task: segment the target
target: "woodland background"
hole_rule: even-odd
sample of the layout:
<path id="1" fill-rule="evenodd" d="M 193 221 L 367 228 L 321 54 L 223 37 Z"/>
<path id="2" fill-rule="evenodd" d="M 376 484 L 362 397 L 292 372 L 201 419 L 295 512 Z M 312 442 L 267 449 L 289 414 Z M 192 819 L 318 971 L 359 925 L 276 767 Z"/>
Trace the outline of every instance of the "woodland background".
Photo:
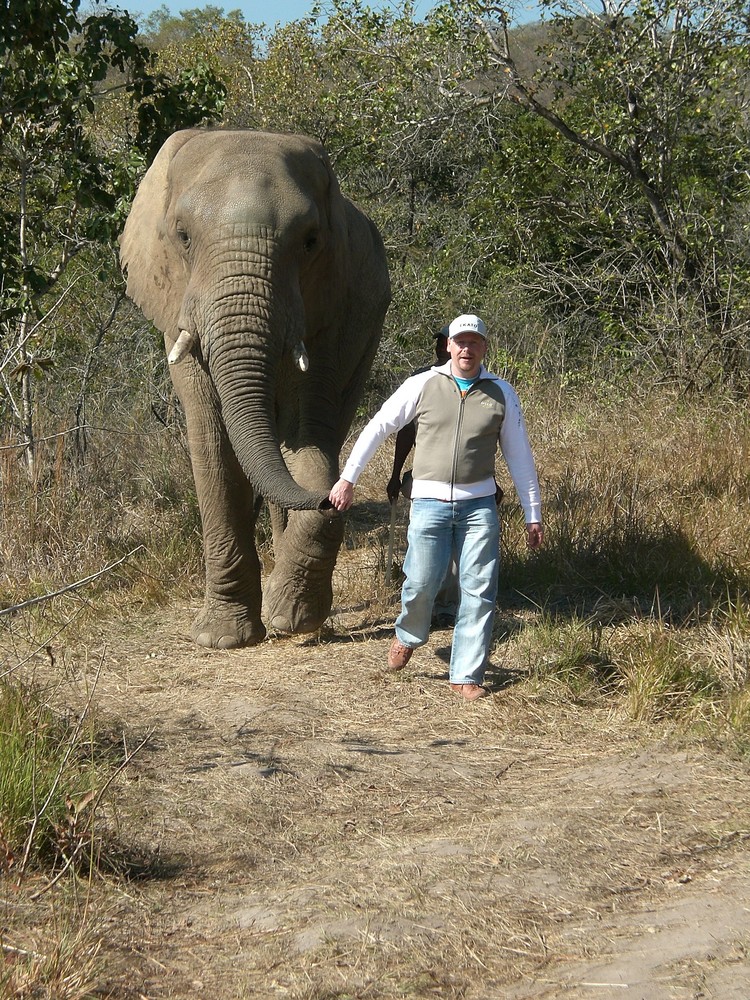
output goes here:
<path id="1" fill-rule="evenodd" d="M 543 21 L 514 29 L 511 9 L 485 3 L 440 4 L 417 22 L 409 2 L 382 13 L 355 2 L 334 3 L 302 20 L 273 30 L 211 5 L 170 17 L 164 8 L 139 25 L 106 4 L 86 10 L 62 0 L 35 4 L 13 1 L 3 9 L 0 74 L 1 396 L 5 481 L 21 455 L 32 478 L 43 477 L 60 457 L 85 464 L 127 430 L 158 434 L 171 413 L 159 339 L 125 301 L 115 245 L 137 183 L 165 137 L 174 129 L 201 123 L 308 133 L 322 140 L 332 157 L 343 190 L 375 218 L 387 243 L 394 290 L 384 341 L 363 414 L 430 351 L 430 334 L 460 309 L 477 309 L 497 333 L 491 362 L 525 388 L 543 384 L 558 390 L 664 391 L 686 397 L 716 391 L 744 395 L 748 380 L 750 143 L 747 5 L 739 0 L 709 4 L 663 2 L 542 5 Z"/>

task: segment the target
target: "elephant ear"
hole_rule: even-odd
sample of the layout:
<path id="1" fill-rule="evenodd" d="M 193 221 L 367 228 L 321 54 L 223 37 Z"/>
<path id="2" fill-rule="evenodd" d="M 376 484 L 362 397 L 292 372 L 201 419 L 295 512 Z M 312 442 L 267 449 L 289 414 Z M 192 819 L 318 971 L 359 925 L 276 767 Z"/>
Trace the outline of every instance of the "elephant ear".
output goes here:
<path id="1" fill-rule="evenodd" d="M 167 234 L 166 216 L 170 195 L 169 168 L 175 155 L 199 130 L 191 129 L 175 133 L 166 140 L 140 183 L 120 240 L 120 262 L 127 275 L 127 294 L 141 309 L 147 319 L 163 332 L 175 335 L 179 312 L 187 280 L 183 263 Z"/>

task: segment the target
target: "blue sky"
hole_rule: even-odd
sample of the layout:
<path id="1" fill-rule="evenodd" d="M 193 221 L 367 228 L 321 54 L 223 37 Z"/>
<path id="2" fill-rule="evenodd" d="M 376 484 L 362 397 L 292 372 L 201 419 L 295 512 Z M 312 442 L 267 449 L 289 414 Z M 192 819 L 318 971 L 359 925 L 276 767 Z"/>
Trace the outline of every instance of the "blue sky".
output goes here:
<path id="1" fill-rule="evenodd" d="M 300 18 L 309 13 L 315 0 L 270 0 L 239 0 L 224 2 L 220 0 L 211 0 L 211 5 L 221 7 L 226 11 L 239 9 L 249 23 L 264 23 L 271 27 L 277 23 L 286 23 Z M 149 14 L 163 5 L 176 15 L 183 10 L 201 8 L 207 5 L 206 0 L 164 0 L 163 4 L 157 0 L 114 0 L 116 6 L 126 9 L 133 16 Z M 536 8 L 530 0 L 508 5 L 511 11 L 516 7 L 514 20 L 532 20 L 531 12 Z M 423 16 L 433 4 L 435 0 L 419 0 L 416 4 L 416 13 L 418 17 Z M 368 6 L 387 8 L 390 4 L 377 0 L 369 0 Z"/>
<path id="2" fill-rule="evenodd" d="M 298 19 L 309 13 L 315 0 L 270 0 L 235 0 L 235 2 L 219 0 L 211 0 L 211 5 L 221 7 L 226 11 L 239 9 L 249 23 L 264 23 L 270 26 L 278 22 L 285 23 Z M 163 5 L 159 0 L 118 0 L 117 6 L 125 9 L 133 16 L 140 14 L 148 15 Z M 182 10 L 203 8 L 209 4 L 203 0 L 164 0 L 164 5 L 174 14 L 178 14 Z M 418 16 L 428 10 L 431 4 L 423 1 L 416 6 Z M 389 6 L 385 3 L 380 4 L 371 1 L 370 6 Z"/>

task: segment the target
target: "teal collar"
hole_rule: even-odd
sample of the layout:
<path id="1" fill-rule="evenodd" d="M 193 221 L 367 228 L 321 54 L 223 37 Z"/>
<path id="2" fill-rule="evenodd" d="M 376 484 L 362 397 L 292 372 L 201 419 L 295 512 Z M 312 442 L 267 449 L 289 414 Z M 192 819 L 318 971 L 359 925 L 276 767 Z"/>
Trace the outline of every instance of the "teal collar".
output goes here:
<path id="1" fill-rule="evenodd" d="M 454 375 L 453 377 L 462 392 L 466 392 L 479 378 L 479 375 L 478 375 L 472 379 L 466 379 L 458 377 Z"/>

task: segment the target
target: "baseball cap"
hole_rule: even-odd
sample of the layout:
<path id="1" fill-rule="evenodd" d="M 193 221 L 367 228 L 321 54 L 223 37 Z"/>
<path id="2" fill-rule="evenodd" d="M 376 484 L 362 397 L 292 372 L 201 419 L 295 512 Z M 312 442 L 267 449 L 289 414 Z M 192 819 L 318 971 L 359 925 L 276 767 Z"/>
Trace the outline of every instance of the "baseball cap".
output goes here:
<path id="1" fill-rule="evenodd" d="M 485 323 L 477 315 L 471 314 L 462 314 L 451 322 L 448 329 L 448 334 L 449 338 L 454 337 L 461 333 L 466 332 L 475 333 L 486 339 L 487 333 Z"/>
<path id="2" fill-rule="evenodd" d="M 445 324 L 440 330 L 434 330 L 432 335 L 434 339 L 441 337 L 448 338 L 449 334 L 449 326 Z"/>

